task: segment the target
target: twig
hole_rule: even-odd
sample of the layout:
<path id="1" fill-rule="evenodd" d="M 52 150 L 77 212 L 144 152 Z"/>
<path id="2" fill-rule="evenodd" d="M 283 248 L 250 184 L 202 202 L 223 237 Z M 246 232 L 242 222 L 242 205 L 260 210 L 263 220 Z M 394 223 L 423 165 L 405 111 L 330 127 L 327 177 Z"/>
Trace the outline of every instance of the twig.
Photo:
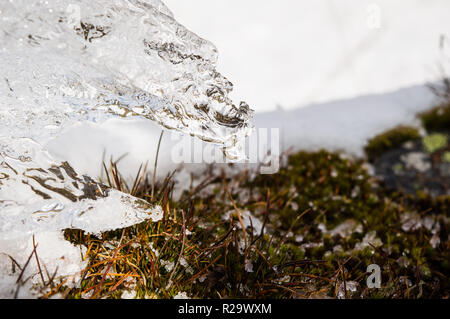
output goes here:
<path id="1" fill-rule="evenodd" d="M 21 285 L 21 281 L 25 271 L 32 257 L 35 252 L 35 250 L 36 246 L 35 245 L 25 264 L 22 268 L 21 273 L 20 273 L 18 278 L 16 282 L 18 286 L 15 292 L 14 297 L 16 299 L 18 295 L 19 290 Z"/>
<path id="2" fill-rule="evenodd" d="M 36 261 L 38 268 L 41 279 L 44 286 L 45 286 L 45 282 L 42 271 L 40 265 L 39 259 L 37 253 L 36 249 L 35 251 L 35 255 Z M 32 239 L 33 243 L 33 247 L 36 247 L 35 241 L 35 237 L 33 233 Z"/>
<path id="3" fill-rule="evenodd" d="M 264 236 L 264 232 L 268 219 L 270 208 L 271 201 L 270 188 L 268 188 L 267 193 L 266 207 L 264 219 L 263 224 L 261 228 L 261 231 L 258 237 L 257 237 L 251 242 L 250 246 L 253 246 L 253 244 Z"/>
<path id="4" fill-rule="evenodd" d="M 182 240 L 182 245 L 180 253 L 178 259 L 170 276 L 168 282 L 169 282 L 169 286 L 167 287 L 167 291 L 172 285 L 172 279 L 175 272 L 178 266 L 183 255 L 185 245 L 186 233 L 186 225 L 185 214 L 183 210 L 181 210 L 182 214 L 183 221 L 182 230 L 183 237 Z"/>
<path id="5" fill-rule="evenodd" d="M 308 208 L 298 216 L 297 217 L 291 225 L 288 231 L 283 237 L 279 243 L 275 252 L 275 254 L 278 254 L 279 249 L 280 249 L 282 244 L 283 244 L 286 239 L 288 235 L 292 230 L 298 220 L 300 219 L 307 213 L 312 209 Z"/>
<path id="6" fill-rule="evenodd" d="M 103 167 L 105 171 L 107 180 L 108 182 L 109 187 L 112 187 L 113 186 L 111 182 L 108 170 L 106 166 L 105 162 L 103 162 Z"/>
<path id="7" fill-rule="evenodd" d="M 123 229 L 121 237 L 118 245 L 114 253 L 111 261 L 108 265 L 99 284 L 92 297 L 90 298 L 92 298 L 96 297 L 99 292 L 100 292 L 104 281 L 113 263 L 120 248 L 125 233 L 125 229 Z"/>
<path id="8" fill-rule="evenodd" d="M 160 147 L 161 141 L 163 136 L 164 130 L 162 130 L 159 138 L 156 155 L 155 159 L 155 163 L 154 168 L 152 182 L 152 188 L 151 195 L 153 201 L 154 191 L 155 183 L 156 173 L 158 158 Z"/>
<path id="9" fill-rule="evenodd" d="M 246 230 L 242 217 L 238 208 L 237 207 L 235 202 L 232 197 L 230 192 L 225 183 L 226 191 L 228 194 L 234 208 L 237 215 L 243 231 L 245 247 L 245 258 L 246 260 L 247 253 L 247 249 L 248 245 L 247 240 L 247 234 Z"/>
<path id="10" fill-rule="evenodd" d="M 15 265 L 17 265 L 20 270 L 22 270 L 22 267 L 20 265 L 12 256 L 8 255 L 8 256 Z"/>

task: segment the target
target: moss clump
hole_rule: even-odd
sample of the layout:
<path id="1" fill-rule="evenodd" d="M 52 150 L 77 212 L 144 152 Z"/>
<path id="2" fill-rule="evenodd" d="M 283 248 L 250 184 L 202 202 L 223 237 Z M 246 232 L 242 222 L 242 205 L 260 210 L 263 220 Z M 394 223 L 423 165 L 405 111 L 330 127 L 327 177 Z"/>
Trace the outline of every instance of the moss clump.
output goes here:
<path id="1" fill-rule="evenodd" d="M 389 150 L 395 148 L 399 147 L 403 144 L 408 141 L 416 140 L 420 139 L 420 135 L 418 130 L 416 128 L 408 126 L 401 126 L 394 128 L 372 138 L 365 147 L 365 151 L 367 155 L 369 160 L 372 161 L 379 156 Z"/>
<path id="2" fill-rule="evenodd" d="M 421 120 L 423 125 L 428 132 L 441 132 L 450 130 L 450 104 L 445 104 L 436 107 L 426 112 L 420 114 L 419 116 Z"/>
<path id="3" fill-rule="evenodd" d="M 425 148 L 428 153 L 433 153 L 447 146 L 447 142 L 448 138 L 445 134 L 436 133 L 434 134 L 428 135 L 423 138 L 423 144 Z"/>

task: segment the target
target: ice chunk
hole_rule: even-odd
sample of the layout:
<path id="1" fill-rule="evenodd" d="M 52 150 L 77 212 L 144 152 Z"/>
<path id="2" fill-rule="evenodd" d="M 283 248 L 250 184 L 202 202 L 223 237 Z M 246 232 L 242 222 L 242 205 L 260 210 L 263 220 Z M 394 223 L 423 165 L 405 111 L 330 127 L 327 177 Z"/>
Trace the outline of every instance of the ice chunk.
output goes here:
<path id="1" fill-rule="evenodd" d="M 191 32 L 175 21 L 170 12 L 160 1 L 126 0 L 70 1 L 55 0 L 43 1 L 18 0 L 14 1 L 3 1 L 0 5 L 0 56 L 1 66 L 0 91 L 2 98 L 0 102 L 0 136 L 12 138 L 23 136 L 32 138 L 42 144 L 46 140 L 74 122 L 88 120 L 97 122 L 111 116 L 130 117 L 137 116 L 154 120 L 163 126 L 196 136 L 206 141 L 224 146 L 229 154 L 236 154 L 236 144 L 251 131 L 250 123 L 252 112 L 246 103 L 235 106 L 228 96 L 233 86 L 228 80 L 216 71 L 217 51 L 214 45 Z"/>
<path id="2" fill-rule="evenodd" d="M 29 244 L 34 234 L 42 253 L 42 264 L 50 269 L 58 264 L 50 247 L 69 245 L 60 235 L 63 228 L 76 228 L 93 233 L 125 227 L 150 219 L 157 222 L 162 216 L 161 208 L 123 193 L 108 188 L 88 176 L 80 176 L 68 163 L 56 161 L 45 149 L 47 143 L 76 124 L 88 121 L 98 123 L 113 117 L 128 118 L 142 118 L 154 121 L 166 128 L 195 136 L 224 148 L 225 153 L 239 160 L 238 142 L 250 133 L 252 112 L 246 103 L 235 106 L 228 96 L 233 85 L 215 69 L 217 50 L 211 43 L 199 37 L 176 22 L 170 10 L 159 0 L 74 0 L 69 2 L 61 0 L 16 0 L 0 2 L 0 137 L 0 256 L 0 286 L 10 293 L 9 284 L 14 283 L 10 278 L 11 258 L 23 262 L 33 250 Z M 80 270 L 81 260 L 75 260 L 71 252 L 72 266 L 59 268 L 59 275 L 72 274 Z M 36 264 L 30 263 L 30 274 L 36 274 Z M 11 243 L 27 243 L 25 247 L 17 247 Z"/>
<path id="3" fill-rule="evenodd" d="M 144 201 L 118 191 L 110 189 L 86 176 L 79 176 L 67 162 L 57 165 L 35 167 L 35 162 L 19 158 L 14 158 L 1 153 L 0 158 L 0 166 L 6 177 L 0 180 L 0 241 L 15 238 L 19 238 L 42 231 L 53 231 L 68 228 L 81 229 L 91 233 L 97 233 L 109 230 L 130 226 L 148 219 L 159 221 L 162 215 L 162 209 L 158 206 L 153 206 Z M 42 152 L 38 155 L 43 158 L 46 152 Z"/>

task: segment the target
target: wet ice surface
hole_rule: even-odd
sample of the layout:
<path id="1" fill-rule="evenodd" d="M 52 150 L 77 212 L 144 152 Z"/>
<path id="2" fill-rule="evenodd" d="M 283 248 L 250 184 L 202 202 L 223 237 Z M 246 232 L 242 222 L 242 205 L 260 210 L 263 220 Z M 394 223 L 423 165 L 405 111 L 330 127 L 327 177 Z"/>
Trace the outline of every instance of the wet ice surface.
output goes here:
<path id="1" fill-rule="evenodd" d="M 153 120 L 170 129 L 175 129 L 224 146 L 232 153 L 235 141 L 249 133 L 252 112 L 243 101 L 237 108 L 228 97 L 233 85 L 215 70 L 217 55 L 215 47 L 178 24 L 160 1 L 74 1 L 68 6 L 66 1 L 49 1 L 20 1 L 2 3 L 2 25 L 1 44 L 2 71 L 1 92 L 8 97 L 2 104 L 2 119 L 7 125 L 2 130 L 2 135 L 16 136 L 26 131 L 26 136 L 41 140 L 52 136 L 72 122 L 87 121 L 100 122 L 111 116 L 131 117 L 138 116 Z M 15 122 L 18 118 L 22 119 L 20 123 Z"/>
<path id="2" fill-rule="evenodd" d="M 58 267 L 59 275 L 70 274 L 80 270 L 82 262 L 76 248 L 58 236 L 63 228 L 78 228 L 93 233 L 129 226 L 150 219 L 156 222 L 161 216 L 161 208 L 106 187 L 89 177 L 80 175 L 67 163 L 58 162 L 45 151 L 46 144 L 78 123 L 89 122 L 100 123 L 113 117 L 149 119 L 168 129 L 176 130 L 221 146 L 230 158 L 238 159 L 242 156 L 235 144 L 250 133 L 252 112 L 243 101 L 236 107 L 228 97 L 233 85 L 214 69 L 218 52 L 211 43 L 200 38 L 176 22 L 167 7 L 158 0 L 105 0 L 43 1 L 18 0 L 0 2 L 0 238 L 1 270 L 0 291 L 13 292 L 8 267 L 12 261 L 4 256 L 12 256 L 19 264 L 25 262 L 32 249 L 30 239 L 34 233 L 41 242 L 39 248 L 43 256 L 41 262 L 47 265 L 50 272 Z M 53 249 L 55 253 L 46 255 L 44 251 Z M 30 264 L 30 274 L 36 266 Z M 58 245 L 66 247 L 58 251 Z"/>

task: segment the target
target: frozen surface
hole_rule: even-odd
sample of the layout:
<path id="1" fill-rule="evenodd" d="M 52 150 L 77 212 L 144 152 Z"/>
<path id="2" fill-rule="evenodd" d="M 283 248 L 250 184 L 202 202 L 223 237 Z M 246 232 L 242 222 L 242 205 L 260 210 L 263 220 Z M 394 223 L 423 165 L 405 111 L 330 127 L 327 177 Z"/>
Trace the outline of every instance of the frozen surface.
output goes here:
<path id="1" fill-rule="evenodd" d="M 33 249 L 30 240 L 35 235 L 42 264 L 54 269 L 58 266 L 58 275 L 74 274 L 81 269 L 80 251 L 59 237 L 62 229 L 75 228 L 94 233 L 125 227 L 150 219 L 157 222 L 162 216 L 161 208 L 120 192 L 108 189 L 93 178 L 78 172 L 70 164 L 55 157 L 47 152 L 46 145 L 72 127 L 86 122 L 99 124 L 116 117 L 125 119 L 140 118 L 220 146 L 229 158 L 238 159 L 242 156 L 235 144 L 250 133 L 252 112 L 243 101 L 236 107 L 228 97 L 233 85 L 215 70 L 217 50 L 211 43 L 200 38 L 175 21 L 170 11 L 160 0 L 74 0 L 69 2 L 61 0 L 16 0 L 0 2 L 0 254 L 0 290 L 7 296 L 17 288 L 11 277 L 11 257 L 23 266 Z M 36 263 L 30 262 L 28 274 L 36 274 Z M 32 276 L 31 284 L 36 283 L 37 276 Z"/>
<path id="2" fill-rule="evenodd" d="M 2 69 L 0 91 L 5 98 L 0 106 L 2 125 L 0 136 L 14 138 L 20 135 L 36 139 L 40 144 L 74 122 L 87 121 L 100 122 L 111 116 L 131 117 L 136 116 L 151 119 L 170 129 L 175 129 L 224 146 L 231 149 L 239 138 L 248 134 L 251 129 L 249 123 L 252 112 L 243 101 L 237 108 L 228 97 L 233 85 L 214 69 L 218 54 L 214 46 L 183 27 L 173 19 L 169 10 L 159 1 L 120 0 L 116 1 L 99 0 L 95 1 L 80 0 L 74 1 L 39 1 L 21 0 L 1 3 L 1 31 L 0 36 Z"/>

